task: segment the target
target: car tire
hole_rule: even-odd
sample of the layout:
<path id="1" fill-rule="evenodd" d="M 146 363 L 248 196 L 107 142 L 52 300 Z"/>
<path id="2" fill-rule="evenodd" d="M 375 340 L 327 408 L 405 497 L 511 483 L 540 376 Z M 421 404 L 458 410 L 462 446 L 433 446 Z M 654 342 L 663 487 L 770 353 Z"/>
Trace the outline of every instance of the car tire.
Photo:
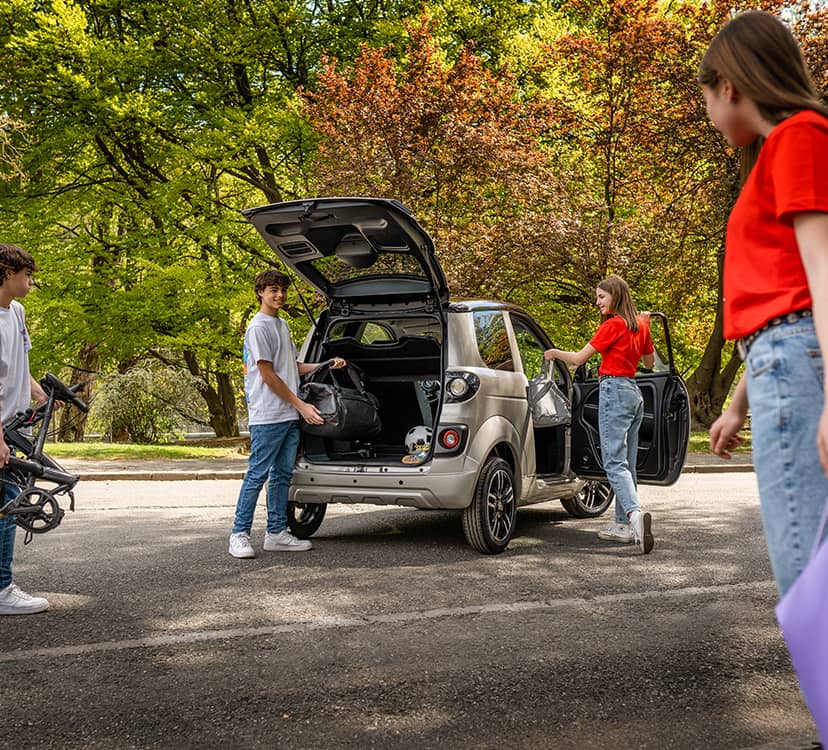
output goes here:
<path id="1" fill-rule="evenodd" d="M 587 481 L 576 495 L 560 500 L 564 508 L 571 516 L 578 518 L 594 518 L 603 515 L 612 503 L 615 497 L 615 492 L 607 482 L 597 481 Z"/>
<path id="2" fill-rule="evenodd" d="M 486 462 L 478 478 L 472 502 L 463 512 L 462 519 L 463 530 L 468 543 L 476 550 L 485 554 L 497 554 L 504 551 L 512 538 L 516 521 L 517 502 L 513 472 L 506 461 L 493 455 Z"/>
<path id="3" fill-rule="evenodd" d="M 327 504 L 302 504 L 289 502 L 287 506 L 287 522 L 290 532 L 299 539 L 306 539 L 313 535 L 318 529 L 322 523 L 327 509 Z"/>

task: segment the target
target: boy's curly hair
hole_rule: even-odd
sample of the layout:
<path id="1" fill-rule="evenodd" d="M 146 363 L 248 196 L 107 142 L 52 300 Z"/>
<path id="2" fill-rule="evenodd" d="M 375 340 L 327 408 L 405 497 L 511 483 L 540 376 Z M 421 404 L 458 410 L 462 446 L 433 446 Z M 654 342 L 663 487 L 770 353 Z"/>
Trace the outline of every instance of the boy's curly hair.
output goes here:
<path id="1" fill-rule="evenodd" d="M 290 277 L 277 269 L 272 268 L 261 272 L 255 277 L 255 290 L 257 301 L 261 304 L 261 293 L 269 287 L 274 286 L 282 289 L 286 292 L 291 282 Z"/>
<path id="2" fill-rule="evenodd" d="M 5 280 L 7 272 L 16 273 L 22 270 L 27 269 L 33 272 L 38 270 L 33 257 L 30 253 L 17 245 L 5 243 L 0 243 L 0 286 Z"/>

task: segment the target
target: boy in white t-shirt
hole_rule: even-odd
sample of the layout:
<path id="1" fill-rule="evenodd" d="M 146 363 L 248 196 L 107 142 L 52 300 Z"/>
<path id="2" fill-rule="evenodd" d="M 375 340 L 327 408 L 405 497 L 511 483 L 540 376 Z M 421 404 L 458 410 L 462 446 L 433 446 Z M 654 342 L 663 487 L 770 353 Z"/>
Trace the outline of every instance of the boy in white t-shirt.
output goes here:
<path id="1" fill-rule="evenodd" d="M 15 299 L 26 297 L 33 285 L 33 274 L 37 269 L 33 258 L 29 253 L 16 245 L 0 244 L 0 422 L 5 424 L 19 412 L 29 408 L 33 397 L 39 404 L 48 401 L 47 395 L 30 374 L 28 356 L 31 344 L 26 326 L 24 307 Z M 48 609 L 49 603 L 45 598 L 29 596 L 13 583 L 12 570 L 16 526 L 12 520 L 4 516 L 0 520 L 0 615 L 33 614 Z M 15 499 L 21 490 L 16 485 L 3 479 L 1 507 Z M 0 468 L 8 463 L 10 451 L 0 428 Z"/>
<path id="2" fill-rule="evenodd" d="M 268 551 L 307 551 L 313 545 L 307 540 L 300 540 L 287 531 L 287 502 L 300 436 L 300 418 L 311 424 L 321 424 L 323 420 L 316 408 L 297 396 L 300 375 L 311 371 L 317 365 L 297 363 L 297 353 L 287 325 L 278 315 L 285 301 L 290 278 L 276 269 L 269 269 L 260 273 L 255 280 L 255 292 L 260 308 L 247 327 L 244 340 L 245 395 L 248 407 L 251 448 L 247 471 L 240 490 L 232 531 L 229 540 L 229 554 L 238 558 L 255 558 L 255 552 L 249 540 L 255 507 L 262 488 L 267 479 L 267 527 L 263 548 Z M 337 368 L 346 366 L 343 359 L 337 358 L 332 366 Z"/>

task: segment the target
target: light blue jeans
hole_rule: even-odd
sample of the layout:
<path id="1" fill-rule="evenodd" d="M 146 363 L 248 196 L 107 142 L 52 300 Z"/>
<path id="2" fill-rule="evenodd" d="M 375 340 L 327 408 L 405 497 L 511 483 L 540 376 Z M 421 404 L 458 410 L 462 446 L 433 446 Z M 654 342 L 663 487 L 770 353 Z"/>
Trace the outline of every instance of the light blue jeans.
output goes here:
<path id="1" fill-rule="evenodd" d="M 0 521 L 0 591 L 13 583 L 12 566 L 17 526 L 5 515 Z M 4 480 L 2 486 L 0 506 L 4 506 L 20 494 L 20 489 L 15 485 Z"/>
<path id="2" fill-rule="evenodd" d="M 629 514 L 640 508 L 636 488 L 637 483 L 636 468 L 639 429 L 643 418 L 643 397 L 633 378 L 610 377 L 599 381 L 599 429 L 603 467 L 610 485 L 615 492 L 615 514 L 617 523 L 629 523 Z"/>
<path id="3" fill-rule="evenodd" d="M 773 327 L 759 336 L 750 347 L 745 365 L 750 408 L 753 460 L 758 483 L 762 516 L 771 565 L 780 593 L 784 594 L 807 564 L 823 508 L 828 498 L 828 481 L 819 462 L 816 441 L 817 428 L 824 402 L 823 377 L 823 362 L 812 318 Z"/>
<path id="4" fill-rule="evenodd" d="M 247 471 L 241 487 L 236 509 L 232 533 L 245 532 L 250 534 L 256 504 L 262 488 L 267 480 L 266 502 L 267 506 L 267 533 L 277 533 L 285 529 L 287 524 L 287 506 L 289 489 L 293 474 L 300 436 L 299 420 L 292 420 L 287 422 L 250 426 L 251 448 Z"/>

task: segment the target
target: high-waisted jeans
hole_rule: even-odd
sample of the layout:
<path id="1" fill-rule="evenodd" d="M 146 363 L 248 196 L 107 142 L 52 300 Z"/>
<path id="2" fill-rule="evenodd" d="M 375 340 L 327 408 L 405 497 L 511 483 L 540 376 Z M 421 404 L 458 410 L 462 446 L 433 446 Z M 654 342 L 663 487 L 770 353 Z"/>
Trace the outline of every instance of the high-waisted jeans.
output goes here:
<path id="1" fill-rule="evenodd" d="M 616 495 L 616 522 L 627 524 L 630 513 L 639 508 L 636 486 L 636 464 L 638 448 L 638 435 L 643 416 L 643 398 L 634 378 L 608 377 L 599 382 L 599 429 L 603 467 L 608 480 Z"/>
<path id="2" fill-rule="evenodd" d="M 758 483 L 763 524 L 772 569 L 781 595 L 787 590 L 807 563 L 823 508 L 828 498 L 828 480 L 820 465 L 816 442 L 817 429 L 824 403 L 823 362 L 812 318 L 805 318 L 775 326 L 760 335 L 751 345 L 745 363 L 750 410 L 753 460 Z"/>

